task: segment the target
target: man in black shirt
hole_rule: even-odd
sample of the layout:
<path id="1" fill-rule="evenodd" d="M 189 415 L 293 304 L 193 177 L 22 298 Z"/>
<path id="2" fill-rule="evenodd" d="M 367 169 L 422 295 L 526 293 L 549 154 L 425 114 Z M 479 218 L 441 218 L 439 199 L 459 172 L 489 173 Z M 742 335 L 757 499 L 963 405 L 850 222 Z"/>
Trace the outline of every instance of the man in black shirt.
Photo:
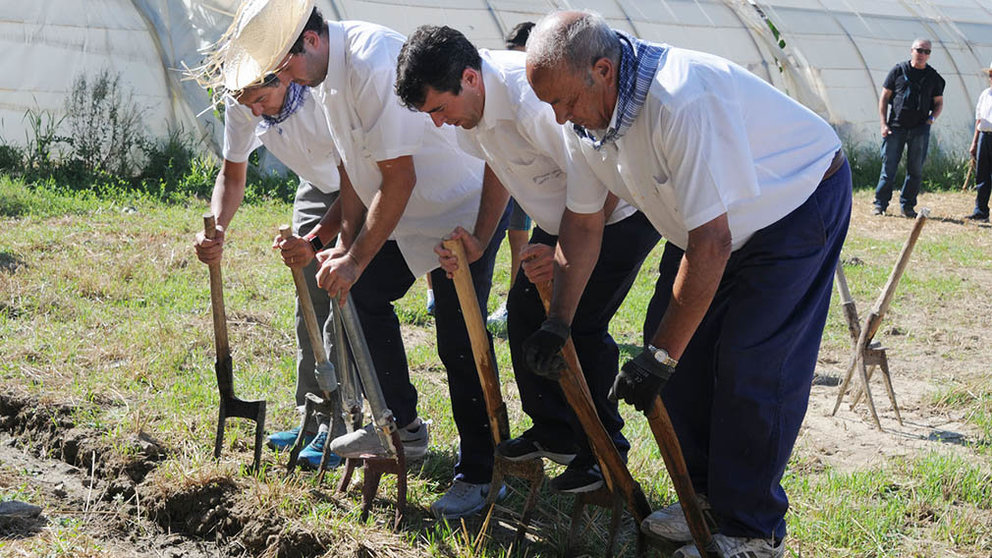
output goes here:
<path id="1" fill-rule="evenodd" d="M 916 39 L 912 47 L 910 60 L 897 64 L 889 73 L 884 83 L 879 104 L 882 141 L 882 170 L 876 189 L 874 204 L 874 215 L 884 214 L 892 195 L 892 187 L 904 145 L 907 149 L 907 171 L 900 198 L 902 216 L 912 218 L 916 216 L 915 207 L 922 178 L 922 169 L 928 149 L 930 127 L 936 120 L 942 110 L 945 81 L 927 62 L 931 53 L 931 42 L 926 39 Z"/>

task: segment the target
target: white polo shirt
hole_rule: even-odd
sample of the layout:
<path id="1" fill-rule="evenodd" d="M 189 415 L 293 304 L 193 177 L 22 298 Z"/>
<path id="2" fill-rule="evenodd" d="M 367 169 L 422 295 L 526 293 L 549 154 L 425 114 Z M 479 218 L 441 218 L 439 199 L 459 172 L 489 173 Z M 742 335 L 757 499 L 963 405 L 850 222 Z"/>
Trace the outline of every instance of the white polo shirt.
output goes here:
<path id="1" fill-rule="evenodd" d="M 367 208 L 381 187 L 382 177 L 377 162 L 412 155 L 416 174 L 416 184 L 405 210 L 392 235 L 412 273 L 417 277 L 439 266 L 433 248 L 442 237 L 459 225 L 472 230 L 479 210 L 484 162 L 459 150 L 454 129 L 437 128 L 426 114 L 411 111 L 400 103 L 394 92 L 396 61 L 405 38 L 397 32 L 375 24 L 353 21 L 329 22 L 329 59 L 326 80 L 315 89 L 315 95 L 323 105 L 331 133 L 351 182 Z"/>
<path id="2" fill-rule="evenodd" d="M 689 231 L 727 213 L 734 251 L 739 248 L 757 231 L 781 219 L 808 199 L 820 182 L 841 142 L 831 127 L 819 116 L 738 65 L 713 55 L 662 45 L 666 48 L 642 111 L 624 137 L 596 152 L 589 143 L 572 134 L 568 141 L 572 149 L 582 153 L 598 173 L 607 173 L 615 165 L 622 178 L 622 185 L 608 184 L 619 197 L 638 207 L 670 242 L 685 249 Z M 590 190 L 570 196 L 570 207 L 592 207 L 607 194 Z"/>
<path id="3" fill-rule="evenodd" d="M 976 115 L 977 129 L 982 132 L 992 132 L 992 88 L 987 88 L 981 93 L 976 106 Z"/>
<path id="4" fill-rule="evenodd" d="M 570 132 L 556 122 L 552 108 L 538 99 L 526 79 L 525 66 L 526 55 L 522 52 L 480 50 L 485 97 L 483 115 L 477 126 L 469 130 L 457 128 L 459 143 L 466 151 L 486 160 L 505 187 L 537 225 L 550 234 L 557 235 L 566 201 L 568 187 L 577 184 L 579 188 L 604 188 L 582 157 L 573 157 L 567 148 L 565 134 Z M 607 222 L 612 224 L 634 213 L 636 209 L 625 202 L 620 202 Z"/>
<path id="5" fill-rule="evenodd" d="M 340 185 L 338 167 L 340 161 L 332 140 L 321 105 L 314 100 L 313 91 L 309 89 L 305 94 L 303 106 L 281 123 L 266 126 L 260 117 L 255 117 L 249 108 L 229 98 L 225 102 L 225 121 L 223 157 L 232 162 L 246 162 L 252 151 L 263 145 L 285 165 L 302 179 L 309 182 L 325 194 L 338 191 Z"/>

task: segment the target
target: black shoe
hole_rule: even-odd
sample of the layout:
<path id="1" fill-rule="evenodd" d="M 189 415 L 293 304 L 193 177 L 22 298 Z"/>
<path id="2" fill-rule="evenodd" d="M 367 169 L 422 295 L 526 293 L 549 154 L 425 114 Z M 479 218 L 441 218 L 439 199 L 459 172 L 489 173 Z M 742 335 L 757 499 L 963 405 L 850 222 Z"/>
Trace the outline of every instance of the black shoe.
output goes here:
<path id="1" fill-rule="evenodd" d="M 523 461 L 538 458 L 547 458 L 559 464 L 566 465 L 570 463 L 577 453 L 573 450 L 556 451 L 543 447 L 540 443 L 522 436 L 501 442 L 497 448 L 497 453 L 503 457 L 511 461 Z"/>
<path id="2" fill-rule="evenodd" d="M 989 215 L 984 215 L 977 213 L 973 213 L 973 214 L 966 216 L 965 219 L 981 223 L 989 223 Z"/>
<path id="3" fill-rule="evenodd" d="M 593 491 L 599 489 L 604 483 L 603 477 L 598 465 L 594 465 L 590 467 L 582 466 L 570 466 L 566 468 L 564 472 L 551 480 L 551 485 L 553 489 L 559 492 L 572 493 L 580 493 Z"/>
<path id="4" fill-rule="evenodd" d="M 901 210 L 901 214 L 903 217 L 910 218 L 916 218 L 917 216 L 917 212 L 912 208 L 902 208 Z"/>
<path id="5" fill-rule="evenodd" d="M 874 207 L 873 205 L 872 215 L 876 216 L 880 216 L 885 214 L 885 209 L 879 206 L 875 205 Z"/>

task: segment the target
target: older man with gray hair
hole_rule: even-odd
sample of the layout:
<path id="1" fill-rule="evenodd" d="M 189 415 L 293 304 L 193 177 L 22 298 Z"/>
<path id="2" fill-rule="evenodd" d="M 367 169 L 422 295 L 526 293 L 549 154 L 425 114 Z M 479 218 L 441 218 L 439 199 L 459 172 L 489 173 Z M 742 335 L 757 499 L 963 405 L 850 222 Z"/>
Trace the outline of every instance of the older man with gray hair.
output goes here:
<path id="1" fill-rule="evenodd" d="M 621 368 L 612 393 L 645 411 L 660 392 L 669 410 L 697 493 L 705 497 L 719 532 L 714 537 L 720 556 L 735 558 L 783 557 L 788 501 L 780 482 L 804 415 L 831 292 L 832 278 L 850 218 L 851 176 L 837 136 L 823 119 L 741 67 L 717 56 L 642 41 L 614 29 L 595 13 L 555 12 L 540 21 L 528 41 L 527 77 L 538 97 L 552 106 L 559 123 L 571 122 L 570 149 L 586 159 L 612 192 L 642 210 L 668 241 L 659 266 L 660 276 L 645 321 L 645 349 Z M 555 293 L 548 319 L 570 324 L 584 284 L 598 255 L 604 217 L 597 211 L 609 192 L 591 190 L 576 194 L 562 223 Z M 641 526 L 645 531 L 678 543 L 692 540 L 678 505 L 654 513 Z M 535 364 L 561 344 L 534 336 Z M 691 543 L 679 549 L 674 556 L 697 556 Z"/>

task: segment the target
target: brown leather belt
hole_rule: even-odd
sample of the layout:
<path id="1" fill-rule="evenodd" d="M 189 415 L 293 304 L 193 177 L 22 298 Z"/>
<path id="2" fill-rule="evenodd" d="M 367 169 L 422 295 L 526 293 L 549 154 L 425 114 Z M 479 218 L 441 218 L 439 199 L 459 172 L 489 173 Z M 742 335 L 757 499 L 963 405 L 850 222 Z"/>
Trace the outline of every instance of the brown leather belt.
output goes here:
<path id="1" fill-rule="evenodd" d="M 826 180 L 833 176 L 843 165 L 845 163 L 846 159 L 842 149 L 838 149 L 835 154 L 828 168 L 824 174 L 821 182 Z"/>

